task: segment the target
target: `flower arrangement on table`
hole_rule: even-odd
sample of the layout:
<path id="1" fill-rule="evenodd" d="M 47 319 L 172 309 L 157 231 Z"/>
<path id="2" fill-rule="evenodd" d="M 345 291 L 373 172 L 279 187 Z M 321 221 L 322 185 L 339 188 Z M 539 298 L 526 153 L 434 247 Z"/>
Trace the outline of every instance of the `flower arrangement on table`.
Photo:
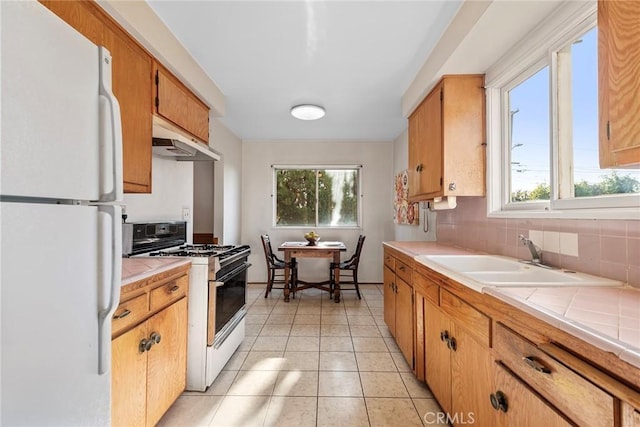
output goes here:
<path id="1" fill-rule="evenodd" d="M 319 235 L 313 231 L 312 231 L 305 234 L 304 237 L 309 243 L 307 244 L 310 246 L 315 246 L 320 239 Z"/>

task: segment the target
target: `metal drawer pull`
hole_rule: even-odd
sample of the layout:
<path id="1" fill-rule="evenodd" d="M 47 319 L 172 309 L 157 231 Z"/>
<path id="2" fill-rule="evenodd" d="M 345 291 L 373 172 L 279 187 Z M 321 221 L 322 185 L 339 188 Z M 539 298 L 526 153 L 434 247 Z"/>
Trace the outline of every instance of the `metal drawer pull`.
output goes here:
<path id="1" fill-rule="evenodd" d="M 523 357 L 522 360 L 530 367 L 538 372 L 546 374 L 551 374 L 551 370 L 550 369 L 539 362 L 532 356 L 526 356 L 528 357 Z"/>
<path id="2" fill-rule="evenodd" d="M 121 319 L 131 314 L 131 311 L 127 309 L 125 309 L 121 314 L 115 315 L 112 317 L 115 319 Z"/>
<path id="3" fill-rule="evenodd" d="M 169 289 L 169 293 L 173 293 L 179 290 L 181 288 L 177 285 L 173 286 L 173 287 Z"/>
<path id="4" fill-rule="evenodd" d="M 449 335 L 448 331 L 444 330 L 446 331 L 441 331 L 440 336 L 441 341 L 445 342 L 445 340 L 448 344 L 449 340 Z"/>

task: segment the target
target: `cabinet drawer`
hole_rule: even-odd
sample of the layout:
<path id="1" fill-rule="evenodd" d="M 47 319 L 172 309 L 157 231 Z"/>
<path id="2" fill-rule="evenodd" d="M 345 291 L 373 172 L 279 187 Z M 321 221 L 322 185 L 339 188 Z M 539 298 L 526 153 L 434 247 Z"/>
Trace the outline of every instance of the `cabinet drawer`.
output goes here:
<path id="1" fill-rule="evenodd" d="M 148 296 L 146 293 L 125 302 L 121 303 L 116 310 L 112 319 L 112 336 L 113 336 L 140 322 L 149 312 Z"/>
<path id="2" fill-rule="evenodd" d="M 152 312 L 167 305 L 185 296 L 188 284 L 187 280 L 183 279 L 172 281 L 164 285 L 151 290 L 150 295 L 150 305 Z"/>
<path id="3" fill-rule="evenodd" d="M 443 310 L 448 313 L 458 325 L 464 328 L 482 344 L 489 348 L 490 344 L 490 319 L 485 315 L 474 308 L 470 305 L 444 289 L 440 289 L 440 305 Z"/>
<path id="4" fill-rule="evenodd" d="M 503 325 L 497 324 L 495 331 L 494 344 L 496 359 L 498 359 L 526 383 L 571 419 L 579 425 L 614 426 L 614 398 L 599 388 L 580 376 Z"/>
<path id="5" fill-rule="evenodd" d="M 412 269 L 406 264 L 396 259 L 395 264 L 396 266 L 395 271 L 396 275 L 403 280 L 408 283 L 412 283 Z"/>
<path id="6" fill-rule="evenodd" d="M 439 288 L 438 284 L 432 281 L 420 274 L 413 274 L 413 286 L 415 291 L 418 292 L 435 305 L 439 305 Z"/>
<path id="7" fill-rule="evenodd" d="M 395 271 L 395 259 L 393 256 L 386 254 L 384 256 L 384 265 L 385 265 L 391 269 L 393 271 Z"/>

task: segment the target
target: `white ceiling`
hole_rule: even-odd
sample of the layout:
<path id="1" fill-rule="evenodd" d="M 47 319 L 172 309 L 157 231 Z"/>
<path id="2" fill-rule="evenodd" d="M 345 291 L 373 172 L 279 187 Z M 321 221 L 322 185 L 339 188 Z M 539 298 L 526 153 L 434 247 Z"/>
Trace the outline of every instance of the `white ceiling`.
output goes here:
<path id="1" fill-rule="evenodd" d="M 222 91 L 226 99 L 226 112 L 221 121 L 241 139 L 258 140 L 306 139 L 361 140 L 392 140 L 406 128 L 406 120 L 402 115 L 401 98 L 460 6 L 461 0 L 363 1 L 320 1 L 316 0 L 262 1 L 193 1 L 158 0 L 148 3 Z M 301 103 L 316 103 L 325 107 L 327 112 L 325 118 L 312 122 L 293 119 L 289 113 L 291 107 Z"/>

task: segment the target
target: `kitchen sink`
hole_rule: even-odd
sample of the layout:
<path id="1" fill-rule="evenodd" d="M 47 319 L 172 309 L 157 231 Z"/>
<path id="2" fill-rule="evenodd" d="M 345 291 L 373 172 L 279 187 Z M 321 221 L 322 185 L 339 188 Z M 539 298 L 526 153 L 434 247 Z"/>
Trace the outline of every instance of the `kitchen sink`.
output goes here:
<path id="1" fill-rule="evenodd" d="M 420 255 L 414 259 L 433 269 L 477 290 L 481 290 L 484 286 L 497 287 L 525 287 L 570 286 L 621 286 L 621 282 L 568 270 L 556 269 L 529 264 L 513 258 L 491 255 Z"/>
<path id="2" fill-rule="evenodd" d="M 461 272 L 492 271 L 519 271 L 525 266 L 517 260 L 505 257 L 490 255 L 420 255 L 418 258 L 432 261 L 454 271 Z"/>

